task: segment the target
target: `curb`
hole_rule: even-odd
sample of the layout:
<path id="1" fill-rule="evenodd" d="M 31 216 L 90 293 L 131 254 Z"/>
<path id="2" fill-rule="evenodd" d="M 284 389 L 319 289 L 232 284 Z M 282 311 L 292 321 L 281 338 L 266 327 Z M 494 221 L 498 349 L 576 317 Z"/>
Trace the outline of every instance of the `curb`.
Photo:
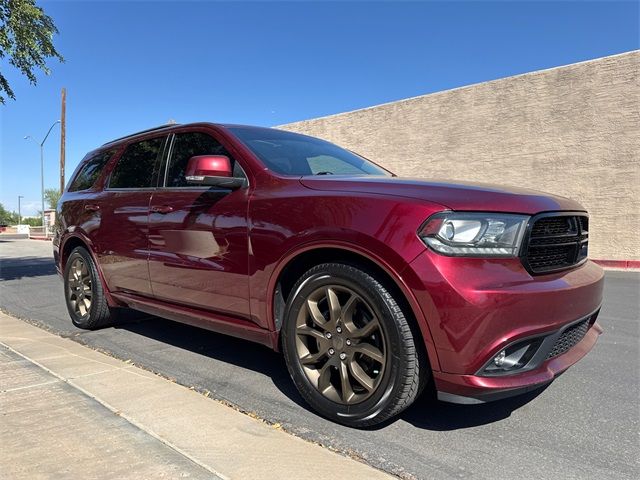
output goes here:
<path id="1" fill-rule="evenodd" d="M 606 260 L 592 259 L 593 262 L 599 265 L 604 268 L 618 269 L 625 270 L 631 270 L 640 269 L 640 260 Z"/>
<path id="2" fill-rule="evenodd" d="M 184 457 L 222 479 L 277 480 L 292 478 L 299 480 L 315 480 L 328 471 L 340 473 L 331 476 L 336 479 L 393 480 L 393 476 L 359 461 L 302 439 L 283 431 L 279 424 L 270 425 L 230 407 L 221 401 L 209 397 L 209 391 L 203 394 L 135 366 L 129 361 L 119 360 L 0 312 L 0 343 L 24 359 L 44 370 L 76 390 L 93 399 L 144 433 L 158 440 Z"/>

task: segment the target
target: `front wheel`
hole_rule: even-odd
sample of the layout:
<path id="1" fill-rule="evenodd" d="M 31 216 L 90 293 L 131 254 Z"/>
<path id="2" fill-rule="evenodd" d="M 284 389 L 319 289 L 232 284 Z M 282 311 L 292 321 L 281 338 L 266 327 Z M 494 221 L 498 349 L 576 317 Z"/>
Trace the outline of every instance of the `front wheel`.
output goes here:
<path id="1" fill-rule="evenodd" d="M 300 393 L 310 405 L 325 417 L 349 426 L 364 427 L 382 422 L 396 415 L 410 405 L 418 395 L 427 378 L 427 365 L 420 348 L 416 344 L 410 327 L 397 299 L 385 286 L 370 274 L 353 266 L 335 263 L 328 263 L 314 267 L 304 274 L 293 288 L 286 310 L 282 336 L 283 349 L 289 371 Z"/>

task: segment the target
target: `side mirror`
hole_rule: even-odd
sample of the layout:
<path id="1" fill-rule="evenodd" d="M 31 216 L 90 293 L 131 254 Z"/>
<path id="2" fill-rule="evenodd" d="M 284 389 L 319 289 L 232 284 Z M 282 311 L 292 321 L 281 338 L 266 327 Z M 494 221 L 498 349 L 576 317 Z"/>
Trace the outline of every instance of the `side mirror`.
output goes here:
<path id="1" fill-rule="evenodd" d="M 215 186 L 226 188 L 235 189 L 244 186 L 245 182 L 244 178 L 233 177 L 230 159 L 226 156 L 220 155 L 202 155 L 191 157 L 188 162 L 185 176 L 186 182 L 192 185 Z"/>

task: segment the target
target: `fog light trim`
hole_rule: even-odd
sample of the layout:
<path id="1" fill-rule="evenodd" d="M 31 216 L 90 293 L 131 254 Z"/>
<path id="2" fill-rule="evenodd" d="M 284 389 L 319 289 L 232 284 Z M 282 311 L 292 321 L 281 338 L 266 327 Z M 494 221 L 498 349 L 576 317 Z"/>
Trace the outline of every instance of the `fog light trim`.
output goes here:
<path id="1" fill-rule="evenodd" d="M 481 375 L 501 375 L 514 373 L 523 369 L 529 364 L 539 350 L 543 342 L 543 338 L 535 338 L 518 342 L 506 347 L 493 356 L 489 362 L 481 369 Z"/>

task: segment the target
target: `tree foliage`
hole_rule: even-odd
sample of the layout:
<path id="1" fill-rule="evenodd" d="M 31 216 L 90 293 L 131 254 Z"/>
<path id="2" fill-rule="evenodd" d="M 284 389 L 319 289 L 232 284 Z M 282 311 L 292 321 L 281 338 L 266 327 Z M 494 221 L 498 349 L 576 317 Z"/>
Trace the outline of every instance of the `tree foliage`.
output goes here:
<path id="1" fill-rule="evenodd" d="M 12 211 L 8 211 L 0 202 L 0 225 L 16 225 L 19 223 L 29 225 L 34 227 L 43 225 L 42 224 L 41 212 L 38 212 L 38 216 L 34 217 L 25 217 L 19 218 L 18 212 Z"/>
<path id="2" fill-rule="evenodd" d="M 17 214 L 14 212 L 9 212 L 0 202 L 0 225 L 12 225 L 16 223 L 17 223 Z"/>
<path id="3" fill-rule="evenodd" d="M 61 61 L 65 61 L 53 44 L 53 37 L 58 31 L 52 19 L 44 13 L 43 9 L 35 5 L 35 0 L 0 0 L 0 59 L 8 57 L 9 63 L 21 72 L 34 86 L 37 82 L 35 71 L 40 70 L 47 75 L 51 73 L 46 64 L 48 58 L 55 58 Z M 5 76 L 0 71 L 0 103 L 5 104 L 5 95 L 12 99 L 16 98 Z"/>
<path id="4" fill-rule="evenodd" d="M 42 226 L 42 220 L 41 216 L 37 216 L 39 217 L 23 217 L 21 221 L 22 224 L 31 226 L 32 227 L 38 227 Z"/>
<path id="5" fill-rule="evenodd" d="M 59 200 L 61 196 L 61 191 L 56 188 L 47 188 L 44 192 L 44 196 L 47 203 L 50 209 L 56 209 Z"/>

